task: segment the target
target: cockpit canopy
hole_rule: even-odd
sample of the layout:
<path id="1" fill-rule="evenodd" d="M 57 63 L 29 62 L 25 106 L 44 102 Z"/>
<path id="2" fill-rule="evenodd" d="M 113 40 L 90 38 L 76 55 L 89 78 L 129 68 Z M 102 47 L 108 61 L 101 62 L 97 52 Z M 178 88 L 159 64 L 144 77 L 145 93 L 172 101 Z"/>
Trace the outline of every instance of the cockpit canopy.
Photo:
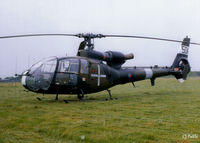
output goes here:
<path id="1" fill-rule="evenodd" d="M 31 67 L 28 71 L 28 76 L 26 80 L 26 83 L 31 90 L 36 91 L 40 89 L 46 90 L 47 89 L 48 89 L 53 79 L 54 74 L 56 69 L 57 64 L 57 60 L 58 61 L 56 57 L 52 57 L 40 61 L 32 66 Z"/>
<path id="2" fill-rule="evenodd" d="M 84 74 L 88 74 L 89 71 L 88 66 L 88 62 L 86 59 L 69 57 L 59 58 L 55 57 L 51 57 L 40 61 L 33 65 L 30 69 L 23 73 L 24 76 L 27 76 L 23 85 L 27 88 L 33 91 L 38 92 L 41 90 L 43 91 L 47 91 L 53 82 L 53 79 L 56 85 L 65 86 L 77 86 L 78 79 L 78 75 L 79 73 Z"/>

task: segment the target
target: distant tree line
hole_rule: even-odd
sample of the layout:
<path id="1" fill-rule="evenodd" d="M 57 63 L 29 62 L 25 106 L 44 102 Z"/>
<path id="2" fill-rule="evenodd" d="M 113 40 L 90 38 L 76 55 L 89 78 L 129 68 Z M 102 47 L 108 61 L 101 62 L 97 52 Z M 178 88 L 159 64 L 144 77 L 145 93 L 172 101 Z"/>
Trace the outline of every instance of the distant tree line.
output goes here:
<path id="1" fill-rule="evenodd" d="M 21 80 L 21 76 L 11 76 L 4 78 L 5 79 L 0 78 L 0 82 L 20 82 Z"/>
<path id="2" fill-rule="evenodd" d="M 200 72 L 191 72 L 187 75 L 190 77 L 199 77 L 200 76 Z"/>

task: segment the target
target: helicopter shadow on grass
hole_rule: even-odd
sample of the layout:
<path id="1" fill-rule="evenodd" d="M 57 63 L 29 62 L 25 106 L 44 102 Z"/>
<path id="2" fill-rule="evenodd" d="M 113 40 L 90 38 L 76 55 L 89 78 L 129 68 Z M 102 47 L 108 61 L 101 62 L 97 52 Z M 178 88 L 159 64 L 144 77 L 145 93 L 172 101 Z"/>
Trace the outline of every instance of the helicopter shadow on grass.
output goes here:
<path id="1" fill-rule="evenodd" d="M 170 94 L 172 92 L 155 92 L 145 91 L 138 94 L 139 93 L 133 93 L 133 95 L 130 95 L 125 93 L 121 95 L 117 94 L 118 95 L 113 95 L 113 100 L 109 99 L 109 95 L 105 94 L 107 93 L 103 93 L 96 95 L 91 95 L 93 94 L 87 95 L 86 95 L 84 100 L 82 100 L 78 99 L 76 95 L 60 95 L 58 99 L 59 100 L 55 100 L 55 96 L 54 95 L 50 95 L 34 94 L 31 95 L 34 99 L 35 100 L 39 102 L 54 103 L 80 103 L 97 102 L 106 102 L 122 100 L 141 100 L 139 99 L 145 96 L 153 96 L 157 95 L 162 96 Z M 134 98 L 131 97 L 135 96 L 134 97 Z"/>
<path id="2" fill-rule="evenodd" d="M 128 100 L 126 99 L 133 100 L 141 100 L 139 99 L 145 96 L 149 97 L 150 96 L 164 96 L 174 93 L 171 91 L 162 92 L 156 91 L 158 92 L 143 91 L 145 92 L 138 93 L 140 94 L 136 93 L 132 95 L 125 94 L 121 95 L 116 95 L 116 97 L 114 96 L 112 100 L 108 98 L 110 97 L 109 96 L 103 93 L 98 95 L 86 95 L 84 100 L 81 100 L 76 97 L 78 96 L 72 95 L 62 95 L 57 99 L 59 100 L 55 100 L 54 96 L 51 96 L 45 97 L 45 94 L 44 96 L 36 94 L 34 96 L 38 102 L 42 102 L 55 103 L 80 103 L 97 102 L 106 102 L 122 100 Z M 133 96 L 134 96 L 134 98 L 130 98 Z"/>

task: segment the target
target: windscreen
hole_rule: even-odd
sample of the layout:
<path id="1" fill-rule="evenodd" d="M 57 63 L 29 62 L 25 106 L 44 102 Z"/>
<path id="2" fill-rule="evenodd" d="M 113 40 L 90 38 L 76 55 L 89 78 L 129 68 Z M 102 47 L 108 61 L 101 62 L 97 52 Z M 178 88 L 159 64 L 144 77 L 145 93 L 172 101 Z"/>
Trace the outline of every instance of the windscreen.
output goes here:
<path id="1" fill-rule="evenodd" d="M 36 91 L 40 89 L 47 90 L 49 87 L 53 79 L 55 73 L 57 62 L 57 58 L 53 57 L 55 58 L 49 58 L 41 61 L 35 64 L 30 68 L 29 72 L 29 76 L 27 78 L 26 83 L 27 81 L 27 86 L 31 89 L 35 91 Z"/>

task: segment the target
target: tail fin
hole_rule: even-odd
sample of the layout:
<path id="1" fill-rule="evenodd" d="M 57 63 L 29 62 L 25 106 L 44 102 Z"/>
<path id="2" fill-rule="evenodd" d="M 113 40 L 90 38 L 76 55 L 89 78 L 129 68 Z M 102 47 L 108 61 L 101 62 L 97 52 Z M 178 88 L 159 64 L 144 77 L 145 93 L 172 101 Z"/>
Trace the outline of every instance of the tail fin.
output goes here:
<path id="1" fill-rule="evenodd" d="M 184 82 L 182 81 L 186 80 L 187 76 L 190 71 L 190 65 L 188 61 L 188 54 L 190 42 L 190 38 L 186 37 L 186 39 L 185 37 L 182 43 L 181 48 L 174 61 L 172 65 L 173 73 L 173 74 L 176 78 L 177 80 L 178 78 L 179 82 Z"/>

